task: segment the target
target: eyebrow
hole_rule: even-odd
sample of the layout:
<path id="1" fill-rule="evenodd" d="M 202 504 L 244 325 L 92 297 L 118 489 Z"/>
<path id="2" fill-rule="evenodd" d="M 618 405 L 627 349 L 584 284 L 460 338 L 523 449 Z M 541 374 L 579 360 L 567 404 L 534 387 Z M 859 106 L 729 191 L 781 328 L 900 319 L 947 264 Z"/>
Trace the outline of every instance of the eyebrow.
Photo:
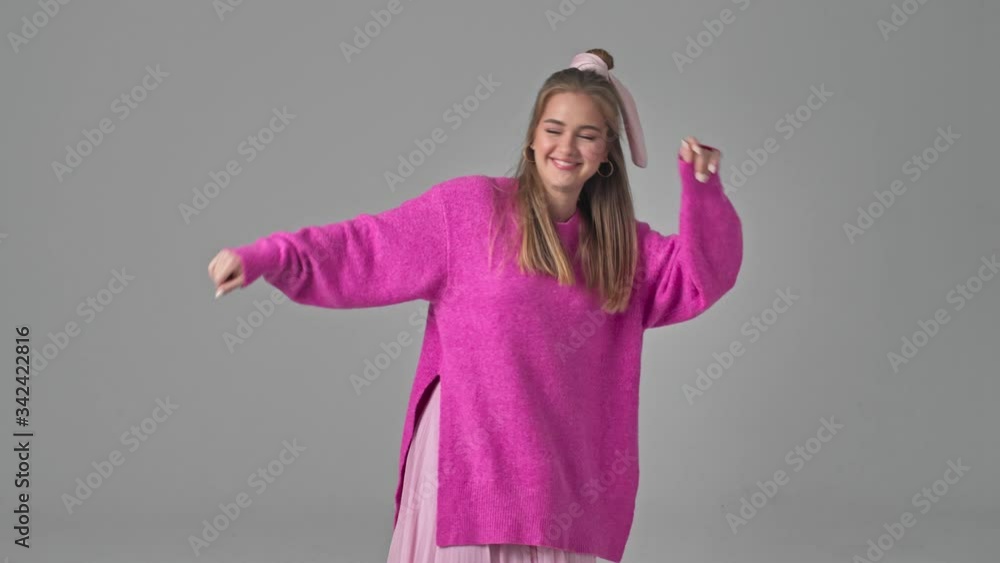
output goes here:
<path id="1" fill-rule="evenodd" d="M 561 126 L 565 126 L 566 124 L 554 118 L 544 119 L 543 123 L 552 123 Z M 591 125 L 584 125 L 579 128 L 582 129 L 591 129 L 599 133 L 603 132 L 598 127 Z"/>

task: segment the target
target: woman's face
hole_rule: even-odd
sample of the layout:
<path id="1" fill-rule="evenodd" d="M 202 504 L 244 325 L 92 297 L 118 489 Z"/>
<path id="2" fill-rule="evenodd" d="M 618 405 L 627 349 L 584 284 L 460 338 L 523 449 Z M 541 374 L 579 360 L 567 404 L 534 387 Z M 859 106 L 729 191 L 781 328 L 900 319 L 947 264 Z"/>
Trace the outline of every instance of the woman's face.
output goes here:
<path id="1" fill-rule="evenodd" d="M 532 145 L 534 152 L 535 165 L 547 189 L 570 193 L 578 193 L 584 184 L 607 158 L 607 143 L 605 139 L 605 120 L 594 101 L 587 94 L 566 92 L 554 95 L 549 98 L 534 134 Z"/>

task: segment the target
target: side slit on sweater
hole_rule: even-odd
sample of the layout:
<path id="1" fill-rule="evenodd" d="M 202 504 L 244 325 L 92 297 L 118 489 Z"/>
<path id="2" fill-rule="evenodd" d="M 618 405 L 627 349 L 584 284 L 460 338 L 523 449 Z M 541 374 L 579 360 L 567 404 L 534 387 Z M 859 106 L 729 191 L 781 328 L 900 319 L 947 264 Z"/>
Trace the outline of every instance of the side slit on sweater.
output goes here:
<path id="1" fill-rule="evenodd" d="M 576 553 L 544 546 L 504 544 L 461 545 L 441 547 L 436 543 L 437 489 L 440 482 L 439 457 L 441 379 L 439 374 L 424 390 L 418 402 L 416 420 L 407 451 L 403 475 L 403 487 L 400 510 L 393 533 L 387 563 L 597 563 L 594 555 Z"/>

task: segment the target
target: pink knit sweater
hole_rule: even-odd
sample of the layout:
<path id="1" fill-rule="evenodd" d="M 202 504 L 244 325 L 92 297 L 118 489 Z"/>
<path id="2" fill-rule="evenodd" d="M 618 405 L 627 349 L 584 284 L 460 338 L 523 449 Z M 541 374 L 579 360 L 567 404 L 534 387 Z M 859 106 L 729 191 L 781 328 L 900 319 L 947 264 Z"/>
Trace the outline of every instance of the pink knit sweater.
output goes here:
<path id="1" fill-rule="evenodd" d="M 695 180 L 693 166 L 678 157 L 681 203 L 678 234 L 664 235 L 637 220 L 639 262 L 628 310 L 616 315 L 603 314 L 599 297 L 586 291 L 578 258 L 574 260 L 577 285 L 561 286 L 550 276 L 521 274 L 514 262 L 499 270 L 500 243 L 491 270 L 487 262 L 494 185 L 516 190 L 514 178 L 473 175 L 446 180 L 396 207 L 378 214 L 361 214 L 351 220 L 272 234 L 246 246 L 229 248 L 243 259 L 247 286 L 262 277 L 297 303 L 330 308 L 376 307 L 420 299 L 429 301 L 426 329 L 402 433 L 394 522 L 398 520 L 405 462 L 423 396 L 436 378 L 441 386 L 437 545 L 504 543 L 547 546 L 620 561 L 631 529 L 639 480 L 638 421 L 640 362 L 644 330 L 692 319 L 714 304 L 734 285 L 742 260 L 742 225 L 716 173 L 704 184 Z M 577 248 L 582 211 L 554 226 L 571 258 Z"/>

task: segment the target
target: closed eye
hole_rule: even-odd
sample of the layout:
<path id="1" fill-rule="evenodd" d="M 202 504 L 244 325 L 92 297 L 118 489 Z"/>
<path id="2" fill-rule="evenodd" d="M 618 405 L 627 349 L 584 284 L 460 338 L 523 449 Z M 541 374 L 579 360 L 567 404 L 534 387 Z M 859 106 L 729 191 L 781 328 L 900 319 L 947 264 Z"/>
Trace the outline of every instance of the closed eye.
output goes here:
<path id="1" fill-rule="evenodd" d="M 580 137 L 587 140 L 594 140 L 597 138 L 592 136 L 581 135 Z M 560 132 L 559 131 L 551 130 L 546 130 L 547 133 L 554 134 L 560 134 Z"/>

